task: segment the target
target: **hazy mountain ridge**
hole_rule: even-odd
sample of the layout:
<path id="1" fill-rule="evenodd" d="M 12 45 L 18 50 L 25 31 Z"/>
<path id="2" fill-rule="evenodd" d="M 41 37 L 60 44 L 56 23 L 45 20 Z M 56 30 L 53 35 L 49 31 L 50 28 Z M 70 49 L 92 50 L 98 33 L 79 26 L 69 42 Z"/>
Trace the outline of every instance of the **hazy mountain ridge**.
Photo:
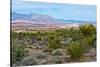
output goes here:
<path id="1" fill-rule="evenodd" d="M 12 16 L 12 21 L 21 20 L 25 20 L 35 22 L 40 22 L 38 23 L 42 22 L 41 23 L 43 22 L 48 23 L 46 22 L 50 23 L 48 22 L 52 23 L 56 22 L 54 23 L 58 22 L 53 18 L 51 16 L 38 14 L 24 14 L 14 13 L 13 11 Z"/>
<path id="2" fill-rule="evenodd" d="M 12 16 L 12 22 L 11 20 L 12 28 L 15 29 L 49 29 L 54 28 L 52 29 L 63 28 L 68 28 L 75 27 L 79 27 L 80 24 L 88 22 L 95 23 L 91 21 L 84 21 L 74 20 L 70 20 L 56 19 L 52 17 L 47 15 L 35 14 L 24 14 L 14 13 L 13 11 Z"/>
<path id="3" fill-rule="evenodd" d="M 19 20 L 20 19 L 21 20 L 25 20 L 33 22 L 33 23 L 36 22 L 43 24 L 44 24 L 44 22 L 48 24 L 53 24 L 51 23 L 56 24 L 63 24 L 69 22 L 70 23 L 74 23 L 72 22 L 76 23 L 89 22 L 95 23 L 97 21 L 88 21 L 74 20 L 70 20 L 60 19 L 56 19 L 50 16 L 42 14 L 22 14 L 14 12 L 12 12 L 12 21 Z"/>

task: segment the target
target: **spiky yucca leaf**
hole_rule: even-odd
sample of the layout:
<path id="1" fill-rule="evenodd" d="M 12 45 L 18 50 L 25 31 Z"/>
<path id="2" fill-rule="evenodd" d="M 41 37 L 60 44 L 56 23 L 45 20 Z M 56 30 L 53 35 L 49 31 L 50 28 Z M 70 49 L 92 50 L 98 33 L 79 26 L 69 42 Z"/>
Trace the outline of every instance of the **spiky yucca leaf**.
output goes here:
<path id="1" fill-rule="evenodd" d="M 84 37 L 84 45 L 87 47 L 92 47 L 96 39 L 96 27 L 92 24 L 84 24 L 79 26 L 80 30 L 82 33 Z"/>
<path id="2" fill-rule="evenodd" d="M 92 47 L 94 44 L 95 40 L 95 36 L 90 36 L 92 37 L 86 37 L 86 41 L 89 47 Z"/>
<path id="3" fill-rule="evenodd" d="M 68 53 L 70 56 L 72 60 L 74 60 L 80 58 L 84 52 L 85 49 L 84 49 L 83 45 L 78 42 L 72 42 L 68 47 L 67 49 Z"/>
<path id="4" fill-rule="evenodd" d="M 90 23 L 86 24 L 83 24 L 79 26 L 79 28 L 82 33 L 85 37 L 90 36 L 96 33 L 96 27 L 92 24 L 88 24 Z"/>

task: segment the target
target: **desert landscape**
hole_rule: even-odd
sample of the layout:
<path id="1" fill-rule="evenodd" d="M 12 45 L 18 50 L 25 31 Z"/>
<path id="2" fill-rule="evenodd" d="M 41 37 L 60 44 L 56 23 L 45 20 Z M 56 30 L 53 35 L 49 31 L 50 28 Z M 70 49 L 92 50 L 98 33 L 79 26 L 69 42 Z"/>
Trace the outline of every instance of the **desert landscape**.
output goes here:
<path id="1" fill-rule="evenodd" d="M 43 12 L 41 14 L 35 13 L 28 13 L 30 14 L 23 13 L 25 14 L 14 12 L 15 11 L 11 12 L 11 58 L 12 56 L 11 61 L 12 66 L 27 66 L 36 65 L 53 64 L 71 63 L 88 62 L 94 62 L 97 60 L 96 57 L 96 40 L 97 42 L 96 35 L 96 21 L 90 20 L 74 20 L 76 19 L 70 20 L 70 19 L 65 20 L 61 18 L 62 19 L 58 19 L 53 17 L 48 14 L 42 14 Z M 36 9 L 36 5 L 35 4 L 34 10 Z M 54 11 L 58 9 L 53 9 Z M 43 6 L 42 8 L 44 9 Z M 51 10 L 47 11 L 48 12 Z M 61 15 L 60 13 L 59 16 Z M 44 5 L 43 3 L 42 5 Z M 86 12 L 85 10 L 84 12 Z M 66 15 L 68 15 L 67 13 Z"/>
<path id="2" fill-rule="evenodd" d="M 39 21 L 40 24 L 37 24 L 38 22 L 33 23 L 28 21 L 22 20 L 15 20 L 17 21 L 13 21 L 11 25 L 12 30 L 11 28 L 12 48 L 13 50 L 12 54 L 17 54 L 12 56 L 13 59 L 13 63 L 19 65 L 29 65 L 46 64 L 55 64 L 64 63 L 79 62 L 83 62 L 96 61 L 96 26 L 93 24 L 88 23 L 82 24 L 75 23 L 65 24 L 66 23 L 62 24 L 52 23 L 48 21 L 45 22 L 41 20 L 41 22 Z M 43 15 L 42 18 L 43 20 Z"/>

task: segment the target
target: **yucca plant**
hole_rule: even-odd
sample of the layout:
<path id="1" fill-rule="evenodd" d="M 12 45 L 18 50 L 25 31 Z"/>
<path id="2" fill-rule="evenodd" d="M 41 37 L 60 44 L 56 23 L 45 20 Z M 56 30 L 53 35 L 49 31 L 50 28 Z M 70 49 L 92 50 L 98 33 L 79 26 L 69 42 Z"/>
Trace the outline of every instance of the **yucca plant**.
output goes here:
<path id="1" fill-rule="evenodd" d="M 80 58 L 83 54 L 85 49 L 83 45 L 81 43 L 77 42 L 71 42 L 67 49 L 67 51 L 73 61 L 74 60 L 80 59 Z"/>
<path id="2" fill-rule="evenodd" d="M 80 25 L 79 28 L 81 32 L 84 37 L 84 39 L 86 46 L 90 46 L 89 47 L 93 46 L 94 41 L 95 43 L 96 37 L 96 27 L 92 24 L 82 24 L 84 25 Z"/>
<path id="3" fill-rule="evenodd" d="M 86 37 L 90 36 L 96 33 L 96 27 L 92 24 L 86 23 L 88 24 L 83 24 L 79 26 L 79 28 L 83 35 Z"/>
<path id="4" fill-rule="evenodd" d="M 86 43 L 88 47 L 92 47 L 93 46 L 95 41 L 96 41 L 96 39 L 95 35 L 90 36 L 92 37 L 86 37 L 85 40 L 85 45 Z"/>

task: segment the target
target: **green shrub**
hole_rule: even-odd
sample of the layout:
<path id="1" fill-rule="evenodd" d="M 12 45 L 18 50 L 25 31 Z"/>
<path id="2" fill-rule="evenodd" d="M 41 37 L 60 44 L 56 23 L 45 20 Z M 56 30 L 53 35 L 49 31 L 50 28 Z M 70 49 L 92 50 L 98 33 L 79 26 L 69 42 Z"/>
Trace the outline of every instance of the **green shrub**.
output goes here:
<path id="1" fill-rule="evenodd" d="M 84 25 L 80 25 L 79 28 L 82 33 L 85 37 L 92 36 L 90 35 L 96 34 L 96 27 L 92 24 L 82 24 Z"/>
<path id="2" fill-rule="evenodd" d="M 96 41 L 94 36 L 90 36 L 92 37 L 86 37 L 85 40 L 85 45 L 86 43 L 88 47 L 93 47 L 94 45 L 95 40 Z"/>
<path id="3" fill-rule="evenodd" d="M 86 46 L 91 47 L 92 47 L 94 43 L 96 40 L 96 27 L 92 24 L 82 24 L 84 25 L 80 25 L 80 27 L 79 27 L 81 32 L 84 37 L 84 42 L 85 40 L 84 44 L 87 44 L 84 46 L 88 47 Z"/>
<path id="4" fill-rule="evenodd" d="M 68 47 L 67 49 L 68 53 L 73 61 L 74 60 L 75 60 L 80 58 L 84 52 L 85 49 L 84 49 L 83 45 L 78 42 L 72 42 Z"/>
<path id="5" fill-rule="evenodd" d="M 61 48 L 61 45 L 59 40 L 57 39 L 55 40 L 49 40 L 48 48 L 52 49 L 56 49 Z"/>
<path id="6" fill-rule="evenodd" d="M 16 44 L 12 45 L 12 62 L 15 63 L 20 62 L 26 55 L 26 51 L 24 50 L 24 46 L 21 44 Z"/>

